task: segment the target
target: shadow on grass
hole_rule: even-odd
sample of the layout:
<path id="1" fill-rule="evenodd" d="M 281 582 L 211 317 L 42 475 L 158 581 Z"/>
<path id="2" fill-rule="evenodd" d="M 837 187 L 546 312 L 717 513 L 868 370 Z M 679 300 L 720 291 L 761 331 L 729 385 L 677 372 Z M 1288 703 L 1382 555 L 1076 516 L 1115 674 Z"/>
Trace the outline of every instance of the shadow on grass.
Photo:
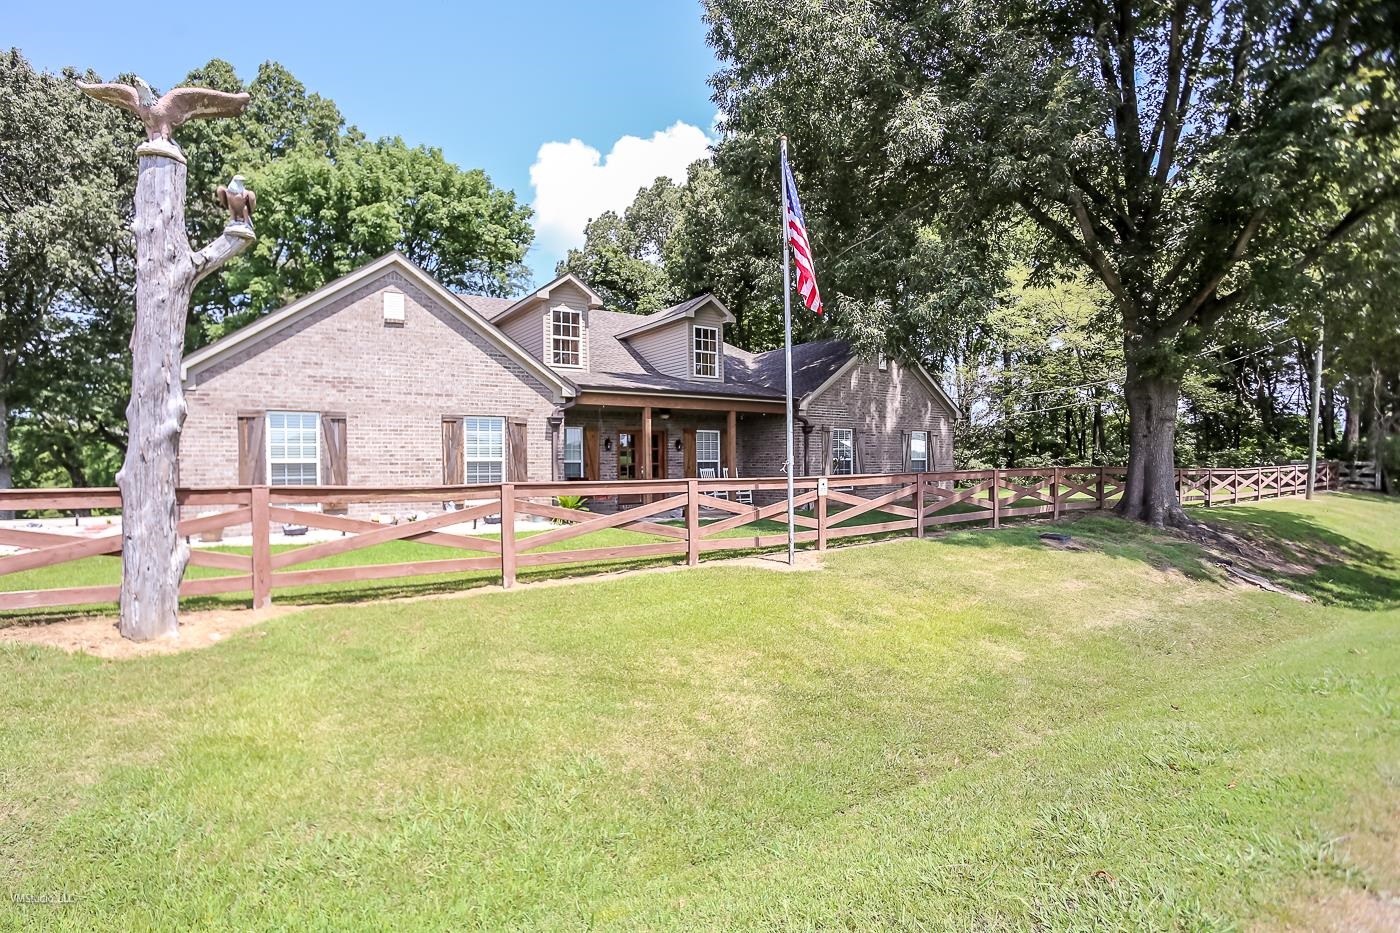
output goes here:
<path id="1" fill-rule="evenodd" d="M 1189 509 L 1193 519 L 1242 537 L 1275 556 L 1277 565 L 1259 571 L 1282 585 L 1325 605 L 1375 611 L 1400 608 L 1400 558 L 1352 539 L 1300 512 L 1243 506 Z M 1192 580 L 1219 580 L 1218 557 L 1185 536 L 1159 532 L 1103 511 L 1054 525 L 1069 532 L 1078 543 L 1114 557 L 1142 562 L 1160 570 L 1176 570 Z M 1043 550 L 1039 535 L 1047 529 L 1046 522 L 1027 525 L 1008 525 L 990 535 L 953 532 L 942 539 L 945 544 L 966 547 L 1021 546 Z M 1361 499 L 1378 507 L 1389 506 L 1379 497 L 1329 493 L 1333 496 Z"/>

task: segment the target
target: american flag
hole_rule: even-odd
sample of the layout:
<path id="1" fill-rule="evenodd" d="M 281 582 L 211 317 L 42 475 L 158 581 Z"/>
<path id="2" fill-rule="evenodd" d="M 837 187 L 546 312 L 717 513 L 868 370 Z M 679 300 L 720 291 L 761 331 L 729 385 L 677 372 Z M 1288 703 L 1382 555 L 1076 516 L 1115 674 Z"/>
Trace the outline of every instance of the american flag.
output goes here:
<path id="1" fill-rule="evenodd" d="M 795 183 L 784 151 L 782 157 L 782 170 L 785 208 L 786 234 L 793 251 L 793 258 L 797 271 L 797 289 L 807 309 L 821 315 L 823 307 L 815 276 L 815 269 L 807 233 L 805 219 L 801 208 Z"/>

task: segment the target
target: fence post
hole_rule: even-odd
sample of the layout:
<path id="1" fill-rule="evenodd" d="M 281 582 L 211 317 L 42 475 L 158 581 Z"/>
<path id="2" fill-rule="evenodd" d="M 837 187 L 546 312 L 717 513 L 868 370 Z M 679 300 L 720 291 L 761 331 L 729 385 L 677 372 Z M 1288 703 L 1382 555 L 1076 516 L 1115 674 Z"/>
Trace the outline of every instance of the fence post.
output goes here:
<path id="1" fill-rule="evenodd" d="M 515 505 L 514 483 L 505 483 L 500 486 L 501 553 L 502 577 L 502 587 L 508 589 L 514 585 L 516 576 Z"/>
<path id="2" fill-rule="evenodd" d="M 1255 487 L 1255 501 L 1261 501 L 1263 497 L 1263 483 L 1264 471 L 1262 466 L 1255 469 L 1254 489 Z"/>
<path id="3" fill-rule="evenodd" d="M 916 525 L 915 534 L 917 538 L 923 538 L 925 534 L 924 519 L 924 511 L 926 506 L 925 491 L 925 474 L 921 472 L 916 475 L 915 507 L 916 517 Z"/>
<path id="4" fill-rule="evenodd" d="M 253 609 L 265 608 L 271 605 L 272 572 L 270 538 L 270 491 L 267 485 L 258 485 L 250 488 L 252 543 L 252 575 Z"/>
<path id="5" fill-rule="evenodd" d="M 698 479 L 687 479 L 686 531 L 687 555 L 687 565 L 692 566 L 697 565 L 699 561 L 701 537 L 700 530 L 700 516 L 698 496 Z"/>
<path id="6" fill-rule="evenodd" d="M 1204 490 L 1205 494 L 1204 505 L 1208 508 L 1212 506 L 1212 497 L 1214 474 L 1213 468 L 1206 467 L 1205 472 L 1205 485 Z"/>
<path id="7" fill-rule="evenodd" d="M 1000 511 L 1001 499 L 1000 495 L 1001 481 L 1001 472 L 999 468 L 993 468 L 992 473 L 992 481 L 990 489 L 993 521 L 992 528 L 1000 528 Z"/>
<path id="8" fill-rule="evenodd" d="M 1052 519 L 1058 521 L 1061 516 L 1061 507 L 1059 491 L 1061 471 L 1058 466 L 1053 469 L 1053 477 L 1050 486 L 1050 493 L 1052 500 Z"/>
<path id="9" fill-rule="evenodd" d="M 825 478 L 821 476 L 818 480 L 818 486 L 816 504 L 817 532 L 817 544 L 819 552 L 828 548 L 828 501 Z"/>
<path id="10" fill-rule="evenodd" d="M 1096 494 L 1098 509 L 1102 510 L 1106 508 L 1105 493 L 1105 466 L 1100 465 L 1097 472 L 1096 487 Z"/>

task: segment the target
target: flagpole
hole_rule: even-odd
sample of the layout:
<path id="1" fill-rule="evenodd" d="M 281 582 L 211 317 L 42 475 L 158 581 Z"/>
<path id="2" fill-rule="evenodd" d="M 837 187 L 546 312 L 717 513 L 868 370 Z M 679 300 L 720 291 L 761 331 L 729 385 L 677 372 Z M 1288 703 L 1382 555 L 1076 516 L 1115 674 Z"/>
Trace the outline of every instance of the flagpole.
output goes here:
<path id="1" fill-rule="evenodd" d="M 783 282 L 785 358 L 786 462 L 785 470 L 787 477 L 787 525 L 788 559 L 790 565 L 795 565 L 794 465 L 794 430 L 792 372 L 792 345 L 790 301 L 790 263 L 786 197 L 783 169 L 787 161 L 787 139 L 785 135 L 780 138 L 780 199 L 781 221 L 780 228 L 783 247 Z"/>

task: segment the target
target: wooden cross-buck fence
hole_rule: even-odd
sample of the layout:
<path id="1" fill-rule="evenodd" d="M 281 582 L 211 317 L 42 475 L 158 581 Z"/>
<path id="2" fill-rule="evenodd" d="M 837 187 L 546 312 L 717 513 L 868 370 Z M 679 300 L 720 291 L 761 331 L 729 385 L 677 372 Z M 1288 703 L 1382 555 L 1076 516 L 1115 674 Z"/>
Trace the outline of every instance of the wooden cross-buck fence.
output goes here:
<path id="1" fill-rule="evenodd" d="M 786 520 L 785 477 L 400 487 L 236 487 L 181 489 L 177 495 L 184 511 L 200 513 L 179 522 L 179 533 L 192 538 L 239 527 L 251 529 L 251 553 L 195 546 L 189 564 L 225 572 L 182 581 L 182 597 L 249 592 L 255 608 L 269 605 L 273 590 L 290 587 L 482 571 L 497 573 L 505 587 L 513 586 L 520 568 L 669 556 L 697 565 L 702 554 L 786 546 L 786 530 L 772 525 Z M 796 541 L 824 550 L 836 539 L 907 532 L 922 538 L 930 527 L 977 523 L 996 529 L 1007 519 L 1061 516 L 1071 512 L 1109 508 L 1122 494 L 1127 470 L 1117 467 L 1057 467 L 815 477 L 795 480 Z M 1288 465 L 1245 469 L 1187 469 L 1178 471 L 1178 492 L 1183 504 L 1213 506 L 1303 493 L 1307 468 Z M 120 558 L 123 541 L 119 529 L 89 537 L 22 527 L 0 524 L 0 545 L 19 550 L 0 557 L 0 588 L 6 576 L 93 557 Z M 116 489 L 36 489 L 0 491 L 0 509 L 45 513 L 121 509 Z M 110 603 L 119 598 L 118 584 L 0 590 L 0 611 Z M 413 541 L 458 551 L 458 556 L 403 562 L 311 567 L 304 565 L 395 541 Z M 341 533 L 341 537 L 273 549 L 273 526 L 299 526 Z M 603 546 L 586 540 L 592 533 L 613 529 L 642 533 L 652 540 Z M 376 507 L 416 507 L 413 518 L 386 524 L 367 517 Z M 561 508 L 556 498 L 568 495 L 616 506 L 611 512 Z M 1317 489 L 1338 488 L 1338 464 L 1319 463 Z M 529 515 L 556 524 L 546 530 L 518 533 L 516 520 Z"/>

